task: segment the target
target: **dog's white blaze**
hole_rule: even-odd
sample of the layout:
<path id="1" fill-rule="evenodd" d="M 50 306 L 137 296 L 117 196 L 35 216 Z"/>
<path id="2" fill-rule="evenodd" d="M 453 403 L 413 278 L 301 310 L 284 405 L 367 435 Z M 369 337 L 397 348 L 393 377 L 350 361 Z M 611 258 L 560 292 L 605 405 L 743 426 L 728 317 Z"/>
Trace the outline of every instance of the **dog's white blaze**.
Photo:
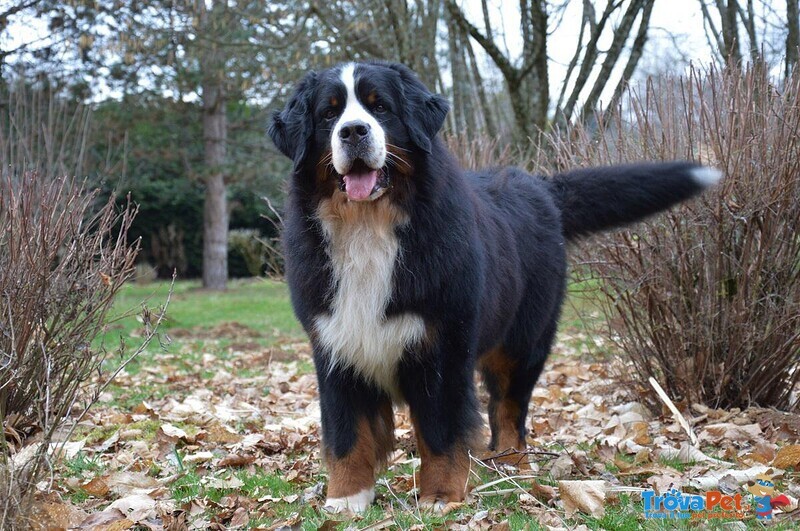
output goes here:
<path id="1" fill-rule="evenodd" d="M 399 251 L 399 243 L 394 231 L 398 223 L 388 223 L 376 216 L 371 204 L 348 204 L 347 208 L 359 209 L 345 221 L 330 214 L 330 199 L 321 203 L 319 214 L 328 244 L 327 249 L 331 261 L 336 290 L 330 314 L 321 314 L 314 319 L 319 342 L 329 349 L 331 354 L 331 370 L 337 365 L 349 366 L 396 399 L 400 398 L 396 378 L 397 365 L 407 347 L 420 341 L 426 332 L 422 316 L 407 314 L 386 318 L 385 311 L 391 297 L 394 267 Z"/>
<path id="2" fill-rule="evenodd" d="M 329 512 L 339 513 L 347 510 L 358 513 L 364 512 L 373 501 L 375 496 L 373 488 L 369 488 L 350 496 L 339 498 L 328 498 L 323 508 Z"/>
<path id="3" fill-rule="evenodd" d="M 384 166 L 386 155 L 385 134 L 383 128 L 371 113 L 360 104 L 355 92 L 355 79 L 354 75 L 355 65 L 351 63 L 343 67 L 340 76 L 341 81 L 345 85 L 347 93 L 345 107 L 332 132 L 331 142 L 332 154 L 332 162 L 336 170 L 341 176 L 349 172 L 353 161 L 347 156 L 339 136 L 339 132 L 343 124 L 356 120 L 362 121 L 370 126 L 371 144 L 372 149 L 363 159 L 368 166 L 374 169 L 378 169 Z"/>

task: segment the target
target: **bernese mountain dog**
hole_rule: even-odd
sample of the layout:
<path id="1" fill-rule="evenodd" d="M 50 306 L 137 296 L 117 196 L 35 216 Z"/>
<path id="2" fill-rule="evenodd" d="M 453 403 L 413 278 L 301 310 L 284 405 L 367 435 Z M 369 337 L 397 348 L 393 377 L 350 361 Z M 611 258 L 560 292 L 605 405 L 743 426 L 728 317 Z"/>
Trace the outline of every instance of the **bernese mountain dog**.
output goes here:
<path id="1" fill-rule="evenodd" d="M 446 99 L 429 91 L 410 69 L 400 64 L 369 62 L 346 64 L 304 76 L 284 110 L 275 113 L 268 133 L 279 150 L 293 161 L 283 232 L 286 274 L 294 309 L 311 341 L 320 393 L 323 455 L 329 474 L 326 507 L 333 511 L 363 511 L 373 502 L 375 478 L 393 446 L 393 404 L 405 403 L 409 407 L 421 462 L 418 478 L 420 504 L 437 507 L 464 499 L 470 470 L 470 451 L 482 426 L 473 373 L 480 370 L 489 393 L 490 450 L 526 449 L 526 419 L 532 391 L 551 349 L 565 291 L 567 242 L 577 237 L 639 220 L 697 194 L 720 179 L 719 171 L 688 162 L 662 163 L 583 169 L 543 178 L 513 167 L 464 172 L 438 136 L 448 111 Z"/>

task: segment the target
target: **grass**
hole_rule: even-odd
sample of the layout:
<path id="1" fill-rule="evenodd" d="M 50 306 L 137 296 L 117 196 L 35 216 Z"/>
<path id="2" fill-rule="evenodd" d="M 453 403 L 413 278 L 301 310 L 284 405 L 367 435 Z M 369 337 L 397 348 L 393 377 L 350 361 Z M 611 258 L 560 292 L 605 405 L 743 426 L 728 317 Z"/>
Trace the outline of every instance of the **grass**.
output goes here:
<path id="1" fill-rule="evenodd" d="M 172 330 L 208 330 L 223 324 L 235 323 L 253 331 L 266 343 L 282 338 L 304 339 L 303 331 L 292 313 L 288 291 L 284 283 L 265 279 L 232 280 L 226 292 L 203 291 L 199 281 L 179 281 L 175 284 L 162 331 L 168 334 Z M 142 325 L 136 314 L 144 304 L 153 309 L 165 303 L 171 284 L 163 281 L 149 284 L 128 284 L 120 291 L 110 316 L 111 323 L 101 339 L 107 345 L 115 345 L 120 336 L 135 343 L 136 331 L 141 329 Z"/>
<path id="2" fill-rule="evenodd" d="M 93 473 L 95 474 L 103 471 L 104 467 L 97 459 L 87 456 L 83 451 L 79 452 L 73 457 L 64 461 L 65 471 L 65 475 L 68 477 L 81 477 L 87 473 Z"/>

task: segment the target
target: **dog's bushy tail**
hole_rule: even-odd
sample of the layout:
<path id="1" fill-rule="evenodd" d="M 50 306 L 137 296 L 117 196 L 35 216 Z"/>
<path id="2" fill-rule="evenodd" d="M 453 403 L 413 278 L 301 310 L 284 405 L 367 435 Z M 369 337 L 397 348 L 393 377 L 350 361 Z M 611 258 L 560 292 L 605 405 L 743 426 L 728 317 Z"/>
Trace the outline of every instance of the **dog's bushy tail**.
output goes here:
<path id="1" fill-rule="evenodd" d="M 563 228 L 566 238 L 571 239 L 634 222 L 666 209 L 701 192 L 717 183 L 722 175 L 719 170 L 687 162 L 624 165 L 583 169 L 553 176 L 550 182 L 556 201 L 561 208 Z"/>

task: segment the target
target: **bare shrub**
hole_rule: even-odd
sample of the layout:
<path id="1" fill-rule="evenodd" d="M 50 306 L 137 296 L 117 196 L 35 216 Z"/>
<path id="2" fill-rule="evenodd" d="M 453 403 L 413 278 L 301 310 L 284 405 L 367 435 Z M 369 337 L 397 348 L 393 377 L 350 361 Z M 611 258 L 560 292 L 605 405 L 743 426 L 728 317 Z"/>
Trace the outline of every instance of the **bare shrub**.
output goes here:
<path id="1" fill-rule="evenodd" d="M 9 91 L 0 86 L 0 277 L 0 491 L 0 529 L 32 529 L 44 523 L 32 520 L 31 504 L 37 483 L 52 466 L 75 426 L 110 382 L 151 341 L 164 314 L 142 311 L 147 328 L 141 347 L 132 353 L 121 348 L 114 353 L 92 343 L 101 330 L 116 292 L 133 273 L 138 243 L 127 242 L 126 235 L 136 211 L 131 205 L 118 210 L 113 201 L 101 202 L 96 193 L 77 180 L 58 176 L 80 174 L 85 152 L 85 140 L 90 116 L 87 108 L 62 101 L 53 93 L 20 85 Z"/>
<path id="2" fill-rule="evenodd" d="M 641 92 L 628 93 L 625 112 L 600 116 L 596 131 L 576 126 L 563 137 L 551 136 L 554 168 L 648 160 L 690 159 L 717 166 L 726 173 L 723 182 L 713 192 L 655 219 L 582 246 L 582 255 L 608 296 L 605 311 L 612 337 L 631 357 L 637 377 L 630 382 L 639 392 L 649 376 L 655 377 L 673 397 L 722 407 L 760 405 L 794 409 L 799 399 L 794 393 L 800 374 L 800 156 L 800 74 L 777 85 L 760 66 L 744 71 L 693 70 L 686 78 L 664 78 L 649 82 Z"/>
<path id="3" fill-rule="evenodd" d="M 504 166 L 513 164 L 518 159 L 516 149 L 510 144 L 501 142 L 500 138 L 492 138 L 485 136 L 471 137 L 463 135 L 445 135 L 445 142 L 450 152 L 454 154 L 462 167 L 468 170 L 478 170 L 490 167 Z"/>
<path id="4" fill-rule="evenodd" d="M 282 279 L 285 271 L 283 249 L 280 236 L 283 229 L 283 220 L 281 214 L 273 205 L 269 197 L 265 196 L 262 199 L 272 214 L 272 216 L 262 214 L 262 218 L 269 220 L 275 229 L 276 235 L 270 238 L 257 238 L 257 240 L 262 247 L 265 265 L 264 271 L 269 278 Z"/>
<path id="5" fill-rule="evenodd" d="M 33 173 L 25 173 L 18 180 L 7 176 L 0 184 L 0 413 L 4 436 L 0 442 L 0 522 L 11 522 L 12 511 L 22 509 L 45 465 L 56 431 L 70 413 L 81 386 L 99 367 L 103 359 L 91 344 L 101 329 L 116 292 L 132 274 L 137 247 L 128 243 L 125 236 L 135 213 L 131 207 L 118 214 L 112 199 L 94 215 L 92 206 L 95 196 L 67 178 L 47 179 Z M 30 452 L 22 451 L 34 441 L 39 444 Z"/>

